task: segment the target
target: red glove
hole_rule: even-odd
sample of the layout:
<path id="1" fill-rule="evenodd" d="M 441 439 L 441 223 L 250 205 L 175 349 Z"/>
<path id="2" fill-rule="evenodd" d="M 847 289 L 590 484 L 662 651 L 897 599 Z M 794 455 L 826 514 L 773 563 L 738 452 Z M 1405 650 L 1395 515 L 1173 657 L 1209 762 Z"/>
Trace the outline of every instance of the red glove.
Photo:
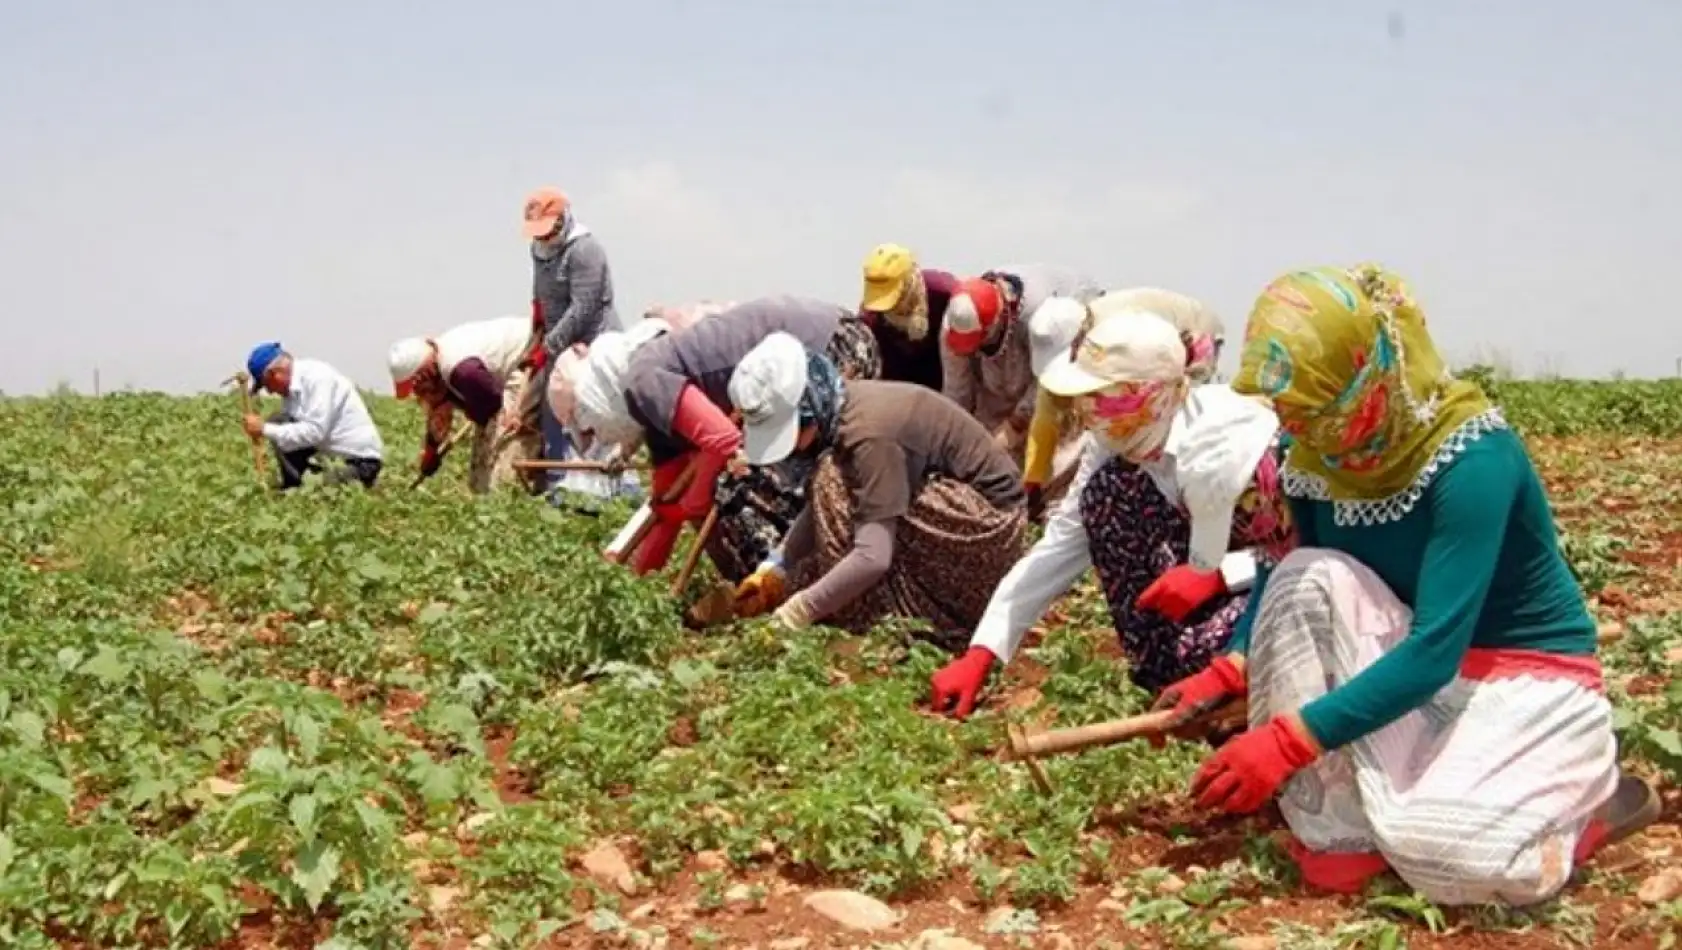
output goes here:
<path id="1" fill-rule="evenodd" d="M 1212 599 L 1227 591 L 1224 579 L 1219 571 L 1202 572 L 1188 565 L 1179 565 L 1170 569 L 1148 586 L 1136 599 L 1135 606 L 1142 611 L 1154 611 L 1176 623 L 1183 623 L 1185 618 Z"/>
<path id="2" fill-rule="evenodd" d="M 931 703 L 936 712 L 945 712 L 955 703 L 952 715 L 958 719 L 963 719 L 973 711 L 979 691 L 996 660 L 994 654 L 985 647 L 971 646 L 964 656 L 949 663 L 931 677 L 932 696 Z"/>
<path id="3" fill-rule="evenodd" d="M 534 297 L 531 304 L 532 342 L 530 350 L 525 361 L 529 366 L 532 372 L 540 371 L 546 363 L 547 355 L 544 346 L 544 333 L 545 327 L 541 301 Z"/>
<path id="4" fill-rule="evenodd" d="M 1176 714 L 1171 728 L 1180 726 L 1217 708 L 1230 699 L 1244 696 L 1247 692 L 1247 676 L 1227 654 L 1214 657 L 1206 669 L 1177 681 L 1162 691 L 1152 706 L 1153 711 L 1172 708 Z"/>
<path id="5" fill-rule="evenodd" d="M 1230 740 L 1205 761 L 1193 778 L 1191 791 L 1200 807 L 1220 810 L 1234 814 L 1248 814 L 1260 809 L 1293 774 L 1318 759 L 1318 751 L 1285 717 L 1275 717 L 1265 725 L 1249 730 Z"/>

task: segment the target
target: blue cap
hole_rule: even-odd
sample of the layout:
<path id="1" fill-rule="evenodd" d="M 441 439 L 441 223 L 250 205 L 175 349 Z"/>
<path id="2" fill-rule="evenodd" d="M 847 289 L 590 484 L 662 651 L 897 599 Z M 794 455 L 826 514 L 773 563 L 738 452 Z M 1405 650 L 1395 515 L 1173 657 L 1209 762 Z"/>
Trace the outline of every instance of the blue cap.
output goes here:
<path id="1" fill-rule="evenodd" d="M 251 378 L 252 393 L 261 390 L 263 375 L 271 364 L 284 352 L 280 342 L 270 341 L 258 345 L 252 349 L 247 361 L 247 371 Z"/>

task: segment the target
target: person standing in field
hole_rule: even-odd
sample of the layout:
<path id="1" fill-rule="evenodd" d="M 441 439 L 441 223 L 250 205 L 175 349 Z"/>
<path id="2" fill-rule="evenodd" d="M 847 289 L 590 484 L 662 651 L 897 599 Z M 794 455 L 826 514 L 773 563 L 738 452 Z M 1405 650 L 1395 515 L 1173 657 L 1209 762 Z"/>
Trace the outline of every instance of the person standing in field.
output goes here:
<path id="1" fill-rule="evenodd" d="M 1267 286 L 1252 309 L 1234 390 L 1268 399 L 1292 440 L 1279 480 L 1298 529 L 1298 547 L 1260 575 L 1221 662 L 1169 689 L 1159 703 L 1187 725 L 1236 696 L 1247 696 L 1250 729 L 1219 748 L 1194 775 L 1192 793 L 1204 808 L 1251 813 L 1275 797 L 1294 837 L 1287 846 L 1308 884 L 1353 893 L 1386 868 L 1437 904 L 1531 904 L 1553 897 L 1594 852 L 1655 820 L 1660 802 L 1651 787 L 1621 770 L 1592 618 L 1562 552 L 1543 485 L 1520 439 L 1476 384 L 1452 376 L 1427 332 L 1425 315 L 1403 280 L 1380 266 L 1292 271 Z"/>
<path id="2" fill-rule="evenodd" d="M 1207 345 L 1191 344 L 1166 318 L 1147 311 L 1107 311 L 1073 347 L 1053 361 L 1040 380 L 1048 390 L 1070 400 L 1088 429 L 1079 470 L 1041 538 L 994 590 L 965 655 L 934 675 L 931 687 L 935 709 L 967 716 L 990 669 L 1012 658 L 1028 628 L 1090 567 L 1095 567 L 1132 681 L 1152 694 L 1209 665 L 1230 639 L 1259 559 L 1280 553 L 1292 535 L 1276 479 L 1276 418 L 1264 405 L 1217 384 L 1196 385 L 1192 367 L 1212 351 Z M 1223 510 L 1227 518 L 1197 516 L 1212 505 Z"/>
<path id="3" fill-rule="evenodd" d="M 587 457 L 576 449 L 544 400 L 554 360 L 576 343 L 591 344 L 600 333 L 618 327 L 613 278 L 605 250 L 592 231 L 575 217 L 571 200 L 559 189 L 545 186 L 528 195 L 524 208 L 524 234 L 529 240 L 533 265 L 532 328 L 533 345 L 529 362 L 537 378 L 521 408 L 524 425 L 537 419 L 542 436 L 544 459 L 557 460 Z M 533 480 L 536 489 L 550 493 L 552 502 L 561 503 L 556 488 L 601 497 L 602 486 L 587 473 L 542 472 Z"/>
<path id="4" fill-rule="evenodd" d="M 730 379 L 730 397 L 743 422 L 744 455 L 749 465 L 775 465 L 797 452 L 816 457 L 806 494 L 807 504 L 778 548 L 734 593 L 738 617 L 771 612 L 784 628 L 798 629 L 820 622 L 860 632 L 888 616 L 924 620 L 934 627 L 930 641 L 952 650 L 981 615 L 988 591 L 1018 558 L 1028 530 L 1016 466 L 979 422 L 937 391 L 903 382 L 843 379 L 831 361 L 786 333 L 772 333 L 741 361 Z"/>
<path id="5" fill-rule="evenodd" d="M 242 423 L 249 438 L 266 438 L 279 466 L 279 490 L 299 488 L 306 473 L 321 473 L 326 484 L 341 484 L 355 479 L 369 489 L 375 486 L 382 467 L 384 443 L 353 381 L 326 363 L 312 359 L 296 359 L 276 341 L 259 344 L 248 355 L 247 366 L 253 394 L 267 391 L 284 398 L 283 408 L 266 420 L 255 414 L 246 414 Z M 339 461 L 330 469 L 321 462 L 322 455 Z"/>
<path id="6" fill-rule="evenodd" d="M 947 306 L 959 283 L 956 277 L 946 271 L 919 268 L 912 252 L 899 244 L 881 244 L 871 251 L 863 265 L 864 287 L 860 313 L 874 335 L 882 357 L 882 379 L 906 381 L 940 392 L 944 386 L 940 334 Z"/>
<path id="7" fill-rule="evenodd" d="M 513 478 L 513 458 L 533 455 L 538 443 L 534 433 L 522 432 L 518 412 L 527 379 L 523 367 L 530 341 L 530 322 L 526 318 L 511 316 L 459 325 L 436 337 L 409 337 L 394 343 L 387 358 L 397 399 L 415 398 L 426 416 L 425 433 L 419 467 L 422 478 L 431 477 L 442 463 L 442 449 L 450 435 L 456 410 L 462 410 L 475 427 L 468 484 L 473 492 L 482 494 Z"/>

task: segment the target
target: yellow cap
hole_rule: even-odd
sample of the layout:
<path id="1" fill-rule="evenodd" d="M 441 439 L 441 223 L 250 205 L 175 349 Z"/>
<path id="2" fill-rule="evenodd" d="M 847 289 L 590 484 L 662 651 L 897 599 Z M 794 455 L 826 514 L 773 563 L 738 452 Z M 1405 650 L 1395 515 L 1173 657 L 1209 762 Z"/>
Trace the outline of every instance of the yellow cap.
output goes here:
<path id="1" fill-rule="evenodd" d="M 916 260 L 909 249 L 895 244 L 883 244 L 876 247 L 867 257 L 864 264 L 864 293 L 861 309 L 873 312 L 888 312 L 894 307 L 909 284 L 916 267 Z"/>

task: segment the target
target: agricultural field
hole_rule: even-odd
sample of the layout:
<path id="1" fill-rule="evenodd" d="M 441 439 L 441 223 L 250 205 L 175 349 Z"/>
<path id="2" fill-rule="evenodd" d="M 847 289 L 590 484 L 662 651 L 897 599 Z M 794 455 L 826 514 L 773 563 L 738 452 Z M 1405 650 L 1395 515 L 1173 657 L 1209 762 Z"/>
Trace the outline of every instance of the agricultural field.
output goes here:
<path id="1" fill-rule="evenodd" d="M 860 639 L 824 629 L 786 636 L 757 621 L 699 635 L 684 631 L 666 578 L 636 580 L 597 555 L 627 512 L 565 516 L 525 496 L 469 497 L 461 457 L 418 492 L 407 489 L 421 425 L 412 408 L 374 397 L 391 464 L 378 492 L 308 490 L 282 498 L 259 486 L 230 396 L 0 399 L 0 947 L 452 948 L 561 947 L 948 948 L 1387 948 L 1675 947 L 1682 936 L 1682 482 L 1682 383 L 1500 383 L 1493 386 L 1540 461 L 1574 568 L 1594 600 L 1626 758 L 1665 790 L 1660 824 L 1601 855 L 1559 900 L 1524 911 L 1436 908 L 1390 878 L 1359 898 L 1320 897 L 1300 891 L 1276 841 L 1278 815 L 1211 820 L 1183 796 L 1199 747 L 1136 742 L 1047 761 L 1055 795 L 998 755 L 1005 721 L 1073 725 L 1142 711 L 1146 698 L 1127 683 L 1096 591 L 1086 587 L 1063 601 L 971 721 L 954 725 L 927 712 L 926 683 L 942 656 L 891 628 Z M 846 929 L 829 904 L 848 904 L 882 929 Z"/>

